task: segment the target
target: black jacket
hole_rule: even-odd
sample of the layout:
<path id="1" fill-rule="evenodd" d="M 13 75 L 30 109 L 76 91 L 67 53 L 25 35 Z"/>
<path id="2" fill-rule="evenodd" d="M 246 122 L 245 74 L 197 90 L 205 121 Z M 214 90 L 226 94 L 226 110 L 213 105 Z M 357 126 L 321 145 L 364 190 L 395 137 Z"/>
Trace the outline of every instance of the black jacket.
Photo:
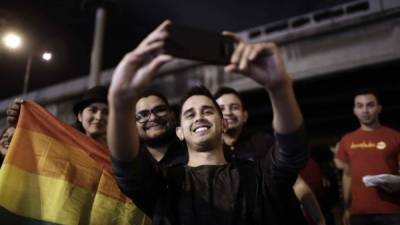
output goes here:
<path id="1" fill-rule="evenodd" d="M 276 134 L 276 144 L 268 153 L 264 159 L 258 159 L 253 162 L 249 161 L 235 160 L 225 165 L 215 166 L 188 167 L 184 165 L 177 165 L 165 168 L 160 166 L 155 167 L 148 158 L 140 154 L 131 162 L 119 162 L 113 159 L 113 171 L 122 191 L 133 200 L 135 204 L 153 219 L 153 224 L 177 225 L 182 224 L 192 225 L 209 224 L 256 225 L 260 224 L 289 225 L 294 224 L 288 218 L 286 203 L 288 194 L 291 190 L 299 171 L 306 164 L 308 157 L 304 131 L 298 131 L 288 135 L 282 135 Z M 198 169 L 208 171 L 198 176 Z M 225 201 L 232 204 L 226 205 Z M 208 185 L 205 189 L 204 184 Z"/>

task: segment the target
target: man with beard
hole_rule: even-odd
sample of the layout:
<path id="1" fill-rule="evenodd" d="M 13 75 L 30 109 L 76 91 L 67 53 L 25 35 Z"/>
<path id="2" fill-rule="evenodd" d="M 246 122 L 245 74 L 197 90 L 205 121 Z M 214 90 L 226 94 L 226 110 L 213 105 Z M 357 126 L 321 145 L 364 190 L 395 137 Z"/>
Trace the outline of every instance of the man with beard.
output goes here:
<path id="1" fill-rule="evenodd" d="M 277 47 L 272 43 L 247 44 L 239 41 L 230 64 L 224 67 L 227 72 L 235 72 L 244 74 L 261 84 L 269 93 L 274 114 L 273 121 L 277 145 L 264 160 L 231 163 L 226 161 L 223 152 L 223 143 L 222 134 L 226 127 L 221 111 L 210 93 L 204 88 L 193 89 L 182 101 L 180 117 L 180 125 L 175 131 L 180 140 L 184 140 L 188 149 L 188 164 L 156 169 L 140 150 L 139 133 L 131 115 L 137 110 L 131 104 L 138 101 L 142 93 L 149 85 L 161 66 L 174 58 L 164 53 L 163 47 L 168 36 L 168 28 L 170 22 L 166 21 L 144 39 L 137 48 L 125 55 L 114 72 L 109 93 L 110 112 L 108 138 L 113 164 L 114 174 L 123 192 L 128 196 L 148 215 L 153 218 L 153 224 L 225 224 L 288 224 L 285 210 L 277 203 L 291 189 L 300 169 L 304 166 L 307 160 L 307 151 L 303 127 L 303 119 L 294 94 L 291 81 Z"/>
<path id="2" fill-rule="evenodd" d="M 245 126 L 248 118 L 248 114 L 241 96 L 236 90 L 226 87 L 220 87 L 214 95 L 214 98 L 221 109 L 224 118 L 227 122 L 227 128 L 223 135 L 223 139 L 226 146 L 226 155 L 227 159 L 233 158 L 237 158 L 249 160 L 254 160 L 257 158 L 265 157 L 267 152 L 274 143 L 273 137 L 267 133 L 255 132 L 250 132 Z"/>
<path id="3" fill-rule="evenodd" d="M 140 138 L 142 151 L 146 155 L 151 159 L 153 163 L 158 163 L 162 165 L 172 165 L 180 163 L 185 163 L 187 160 L 186 150 L 183 144 L 176 138 L 175 131 L 176 125 L 174 113 L 171 108 L 166 98 L 162 94 L 155 91 L 146 91 L 139 99 L 136 104 L 136 124 Z"/>
<path id="4" fill-rule="evenodd" d="M 382 111 L 382 107 L 379 102 L 377 95 L 373 90 L 360 90 L 355 94 L 353 111 L 360 124 L 360 128 L 347 134 L 340 140 L 338 152 L 336 156 L 343 164 L 343 193 L 345 202 L 346 212 L 344 216 L 344 222 L 347 224 L 356 225 L 361 224 L 365 225 L 372 224 L 400 224 L 400 195 L 394 194 L 392 189 L 383 182 L 368 182 L 369 175 L 377 175 L 384 174 L 399 175 L 400 137 L 400 133 L 390 128 L 381 125 L 379 121 L 379 115 Z"/>
<path id="5" fill-rule="evenodd" d="M 237 159 L 255 161 L 253 160 L 265 158 L 267 153 L 274 144 L 273 137 L 267 133 L 259 132 L 252 132 L 245 128 L 248 117 L 248 113 L 242 97 L 240 93 L 233 89 L 228 87 L 220 87 L 214 95 L 214 98 L 218 104 L 227 123 L 227 128 L 223 134 L 225 158 L 229 161 Z M 298 177 L 293 189 L 286 195 L 287 199 L 282 199 L 282 203 L 287 205 L 283 206 L 288 209 L 287 212 L 292 224 L 306 224 L 299 201 L 300 201 L 307 216 L 313 223 L 321 225 L 325 224 L 325 220 L 315 196 L 313 192 L 302 178 Z"/>

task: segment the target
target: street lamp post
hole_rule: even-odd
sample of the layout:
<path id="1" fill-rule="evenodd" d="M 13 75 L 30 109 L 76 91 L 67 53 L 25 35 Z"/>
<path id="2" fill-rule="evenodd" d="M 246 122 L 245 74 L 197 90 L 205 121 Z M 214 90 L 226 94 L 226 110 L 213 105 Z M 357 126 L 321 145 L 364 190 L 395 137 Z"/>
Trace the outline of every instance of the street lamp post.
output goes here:
<path id="1" fill-rule="evenodd" d="M 27 59 L 27 61 L 25 69 L 24 81 L 23 86 L 23 90 L 22 95 L 25 96 L 27 94 L 29 82 L 31 70 L 32 60 L 32 53 L 33 52 L 29 51 Z"/>
<path id="2" fill-rule="evenodd" d="M 95 31 L 93 39 L 93 43 L 91 57 L 90 71 L 89 82 L 88 84 L 89 88 L 100 84 L 100 77 L 101 65 L 103 46 L 104 35 L 106 20 L 106 11 L 104 7 L 98 7 L 96 11 L 96 16 Z"/>

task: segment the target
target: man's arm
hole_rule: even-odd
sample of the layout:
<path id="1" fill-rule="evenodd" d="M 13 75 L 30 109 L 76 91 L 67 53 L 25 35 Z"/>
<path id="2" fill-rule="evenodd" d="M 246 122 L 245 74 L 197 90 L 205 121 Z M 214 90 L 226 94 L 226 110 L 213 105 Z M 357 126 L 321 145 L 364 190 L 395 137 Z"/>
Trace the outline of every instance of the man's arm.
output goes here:
<path id="1" fill-rule="evenodd" d="M 268 92 L 270 97 L 273 113 L 273 127 L 276 132 L 282 134 L 290 133 L 299 129 L 303 121 L 303 118 L 295 97 L 292 85 L 292 81 L 287 72 L 278 48 L 274 43 L 267 42 L 252 44 L 248 44 L 240 42 L 231 59 L 231 64 L 225 67 L 226 72 L 238 72 L 250 77 L 264 87 Z"/>
<path id="2" fill-rule="evenodd" d="M 278 48 L 274 43 L 267 42 L 251 44 L 240 42 L 231 59 L 231 64 L 225 67 L 226 72 L 237 72 L 249 77 L 264 87 L 269 94 L 273 111 L 273 125 L 276 135 L 277 150 L 272 152 L 272 162 L 275 180 L 283 185 L 290 187 L 294 184 L 299 171 L 306 163 L 308 157 L 304 132 L 301 128 L 303 122 L 303 118 L 295 97 L 292 85 L 292 81 L 287 72 Z M 265 163 L 269 164 L 267 157 Z"/>
<path id="3" fill-rule="evenodd" d="M 351 196 L 351 180 L 352 182 L 351 172 L 349 164 L 342 162 L 343 168 L 342 183 L 343 199 L 344 203 L 344 207 L 343 222 L 345 225 L 349 224 L 350 214 Z"/>
<path id="4" fill-rule="evenodd" d="M 316 198 L 314 194 L 310 188 L 304 180 L 299 176 L 293 188 L 295 192 L 296 196 L 301 203 L 303 207 L 306 212 L 311 218 L 313 220 L 314 224 L 321 225 L 325 225 L 326 223 L 322 211 Z"/>
<path id="5" fill-rule="evenodd" d="M 135 158 L 139 151 L 139 138 L 135 120 L 134 121 L 135 110 L 135 106 L 139 96 L 149 84 L 156 74 L 161 66 L 173 58 L 168 55 L 162 54 L 164 43 L 168 35 L 166 29 L 170 22 L 165 21 L 154 31 L 147 36 L 139 45 L 136 49 L 126 54 L 116 68 L 114 72 L 110 87 L 108 99 L 110 108 L 108 129 L 107 134 L 108 144 L 113 158 L 122 161 L 129 161 Z"/>
<path id="6" fill-rule="evenodd" d="M 153 166 L 149 158 L 140 153 L 140 143 L 135 119 L 135 106 L 138 98 L 157 73 L 159 68 L 164 64 L 173 58 L 162 53 L 165 39 L 167 38 L 166 28 L 170 22 L 166 21 L 144 39 L 137 48 L 126 54 L 116 68 L 112 78 L 108 97 L 109 103 L 109 115 L 107 135 L 108 143 L 112 158 L 113 172 L 122 191 L 134 201 L 136 205 L 144 211 L 147 215 L 152 216 L 154 208 L 159 194 L 162 194 L 162 190 L 165 186 L 159 170 Z"/>

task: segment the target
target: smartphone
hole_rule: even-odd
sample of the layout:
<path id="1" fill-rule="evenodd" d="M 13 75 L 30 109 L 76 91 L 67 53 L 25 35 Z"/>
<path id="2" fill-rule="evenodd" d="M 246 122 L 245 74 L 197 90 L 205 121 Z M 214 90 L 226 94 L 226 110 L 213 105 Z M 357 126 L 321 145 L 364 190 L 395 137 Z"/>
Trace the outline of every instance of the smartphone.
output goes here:
<path id="1" fill-rule="evenodd" d="M 173 24 L 168 27 L 169 36 L 165 44 L 165 50 L 167 54 L 170 54 L 175 57 L 200 61 L 212 64 L 225 65 L 230 63 L 230 59 L 235 47 L 235 41 L 231 38 L 218 33 L 216 33 L 198 30 L 191 28 L 179 26 Z"/>

